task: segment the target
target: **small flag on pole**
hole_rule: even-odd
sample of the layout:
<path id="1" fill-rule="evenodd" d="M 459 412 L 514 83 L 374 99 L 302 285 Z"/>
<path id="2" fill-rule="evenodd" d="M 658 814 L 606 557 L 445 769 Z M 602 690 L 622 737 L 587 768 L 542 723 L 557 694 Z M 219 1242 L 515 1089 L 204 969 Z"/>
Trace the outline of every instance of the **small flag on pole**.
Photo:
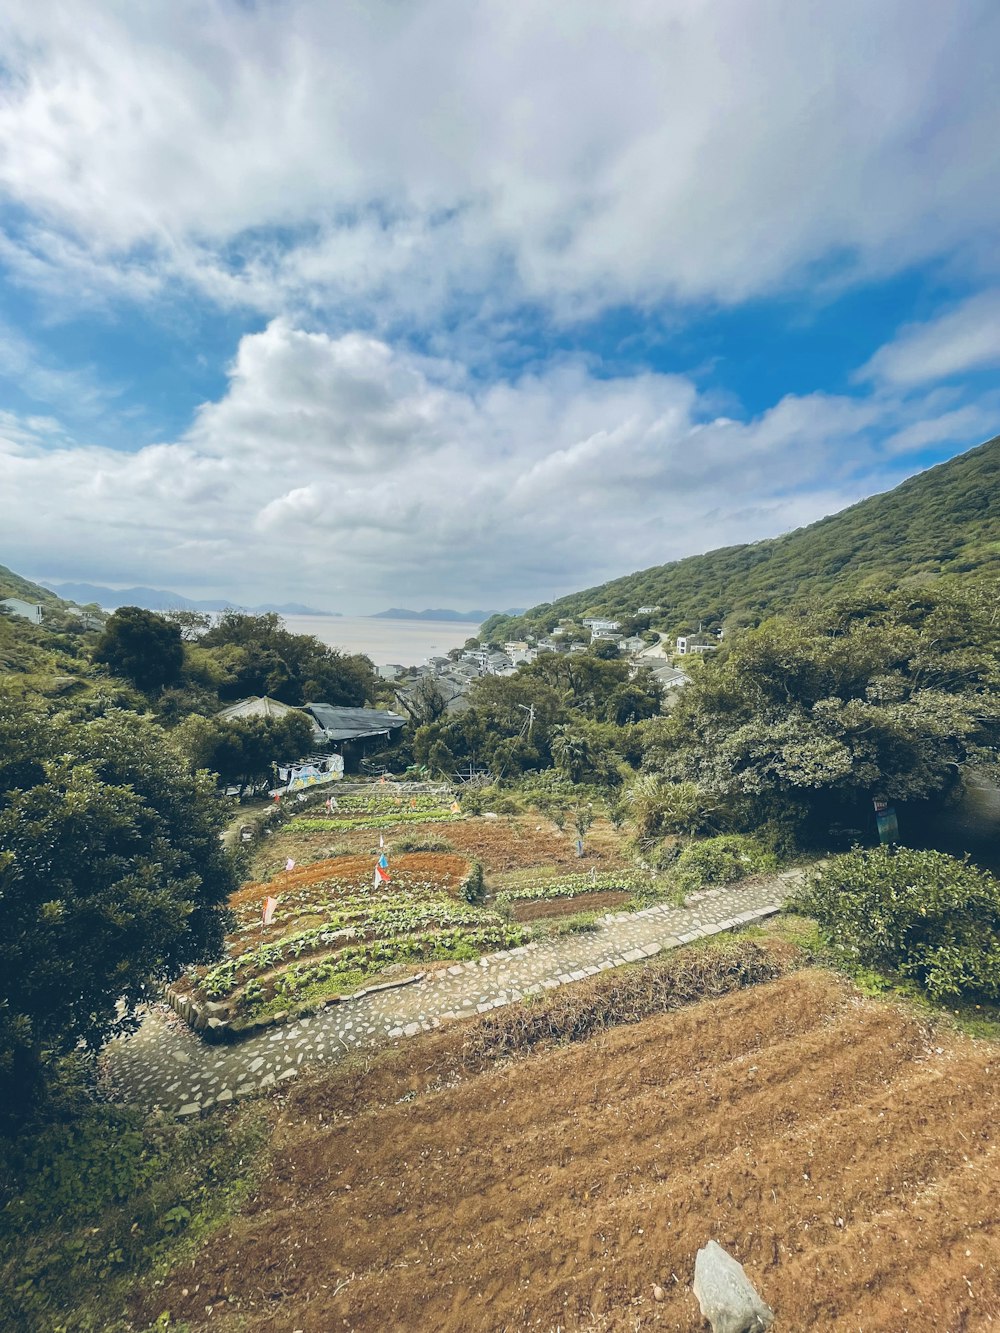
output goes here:
<path id="1" fill-rule="evenodd" d="M 290 872 L 294 870 L 296 863 L 294 859 L 290 857 L 286 860 L 285 871 Z"/>
<path id="2" fill-rule="evenodd" d="M 262 925 L 267 926 L 271 924 L 274 912 L 278 904 L 278 899 L 269 896 L 264 899 L 262 918 Z"/>
<path id="3" fill-rule="evenodd" d="M 390 878 L 389 872 L 380 865 L 376 865 L 374 872 L 374 886 L 377 887 L 384 883 L 389 882 Z"/>
<path id="4" fill-rule="evenodd" d="M 460 813 L 460 806 L 458 802 L 454 801 L 451 806 L 451 813 Z"/>
<path id="5" fill-rule="evenodd" d="M 384 847 L 384 839 L 382 834 L 380 832 L 379 837 L 379 845 L 380 849 Z"/>
<path id="6" fill-rule="evenodd" d="M 388 870 L 388 860 L 386 856 L 383 852 L 379 859 L 378 864 L 383 870 Z"/>

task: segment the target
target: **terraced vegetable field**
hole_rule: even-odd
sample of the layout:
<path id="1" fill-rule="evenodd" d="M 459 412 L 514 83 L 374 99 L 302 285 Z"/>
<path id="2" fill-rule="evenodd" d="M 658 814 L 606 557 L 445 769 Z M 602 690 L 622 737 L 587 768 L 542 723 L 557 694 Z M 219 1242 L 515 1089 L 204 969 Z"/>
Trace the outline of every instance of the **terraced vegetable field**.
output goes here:
<path id="1" fill-rule="evenodd" d="M 223 1008 L 211 1012 L 239 1028 L 276 1014 L 287 1017 L 375 980 L 399 979 L 428 964 L 469 958 L 525 942 L 531 933 L 526 921 L 572 914 L 582 907 L 605 908 L 647 901 L 652 891 L 648 875 L 636 871 L 622 851 L 621 838 L 606 821 L 599 821 L 585 841 L 585 858 L 576 857 L 575 836 L 537 816 L 467 817 L 449 791 L 402 792 L 391 784 L 374 784 L 365 791 L 347 793 L 301 811 L 257 849 L 254 877 L 230 901 L 236 923 L 219 964 L 191 971 L 175 989 Z M 383 849 L 388 857 L 388 881 L 376 884 L 373 869 Z M 271 923 L 262 924 L 262 907 L 267 897 L 277 901 Z"/>
<path id="2" fill-rule="evenodd" d="M 228 937 L 223 961 L 187 974 L 187 988 L 194 998 L 224 1004 L 224 1016 L 239 1025 L 282 1010 L 287 1013 L 335 995 L 347 993 L 392 969 L 435 961 L 453 961 L 522 943 L 527 932 L 501 914 L 465 897 L 475 867 L 468 859 L 453 854 L 418 852 L 392 857 L 387 883 L 373 884 L 375 859 L 369 854 L 326 858 L 245 886 L 230 899 L 237 925 Z M 262 925 L 262 903 L 268 896 L 277 902 L 270 925 Z"/>

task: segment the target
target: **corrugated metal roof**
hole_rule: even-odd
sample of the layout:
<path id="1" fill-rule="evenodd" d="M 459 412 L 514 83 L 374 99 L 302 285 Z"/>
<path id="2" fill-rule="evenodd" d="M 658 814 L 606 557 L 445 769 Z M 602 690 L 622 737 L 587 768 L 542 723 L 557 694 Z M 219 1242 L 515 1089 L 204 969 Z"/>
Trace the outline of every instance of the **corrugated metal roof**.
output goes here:
<path id="1" fill-rule="evenodd" d="M 254 717 L 277 718 L 298 710 L 268 696 L 251 696 L 221 710 L 216 716 L 225 720 L 235 720 Z"/>
<path id="2" fill-rule="evenodd" d="M 405 725 L 405 718 L 390 712 L 373 709 L 336 706 L 320 703 L 307 703 L 305 708 L 315 719 L 329 740 L 338 741 L 354 739 L 369 735 L 387 734 L 391 731 Z"/>

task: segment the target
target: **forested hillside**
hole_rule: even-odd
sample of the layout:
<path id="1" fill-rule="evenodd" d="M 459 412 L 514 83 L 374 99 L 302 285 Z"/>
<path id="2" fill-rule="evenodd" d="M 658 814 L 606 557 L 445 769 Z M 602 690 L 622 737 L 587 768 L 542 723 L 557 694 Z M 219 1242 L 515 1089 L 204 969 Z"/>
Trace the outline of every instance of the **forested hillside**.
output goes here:
<path id="1" fill-rule="evenodd" d="M 0 599 L 12 597 L 35 603 L 54 605 L 64 605 L 63 601 L 51 591 L 27 579 L 4 566 L 0 565 Z"/>
<path id="2" fill-rule="evenodd" d="M 520 618 L 494 617 L 484 626 L 483 637 L 496 641 L 550 629 L 560 620 L 577 621 L 586 614 L 633 616 L 639 606 L 660 606 L 652 623 L 668 630 L 703 621 L 707 627 L 731 617 L 750 623 L 795 606 L 813 604 L 832 588 L 848 592 L 871 580 L 899 581 L 912 576 L 1000 569 L 1000 435 L 977 448 L 906 481 L 892 491 L 869 498 L 836 515 L 772 540 L 721 549 L 641 571 L 531 609 Z"/>

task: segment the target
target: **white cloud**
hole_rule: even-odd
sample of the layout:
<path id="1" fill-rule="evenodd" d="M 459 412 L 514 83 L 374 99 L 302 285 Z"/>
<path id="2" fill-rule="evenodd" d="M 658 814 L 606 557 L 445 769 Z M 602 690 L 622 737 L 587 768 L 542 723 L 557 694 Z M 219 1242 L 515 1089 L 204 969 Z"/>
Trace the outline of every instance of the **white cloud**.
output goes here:
<path id="1" fill-rule="evenodd" d="M 976 295 L 944 314 L 930 321 L 906 325 L 893 341 L 880 348 L 858 374 L 858 379 L 879 381 L 898 387 L 906 387 L 934 382 L 970 372 L 1000 365 L 1000 290 L 989 290 Z"/>
<path id="2" fill-rule="evenodd" d="M 0 94 L 0 191 L 29 221 L 9 230 L 4 255 L 21 280 L 52 291 L 70 273 L 82 302 L 108 291 L 148 296 L 181 278 L 223 304 L 245 303 L 269 313 L 331 305 L 378 320 L 393 312 L 417 317 L 462 302 L 538 300 L 566 319 L 610 303 L 703 300 L 731 302 L 803 280 L 817 264 L 882 274 L 927 257 L 984 245 L 999 221 L 1000 86 L 991 59 L 1000 39 L 1000 9 L 989 0 L 895 0 L 751 6 L 743 0 L 643 0 L 551 6 L 453 0 L 345 5 L 299 0 L 278 6 L 180 0 L 91 4 L 82 24 L 75 5 L 9 0 L 0 27 L 7 76 Z"/>
<path id="3" fill-rule="evenodd" d="M 335 338 L 279 320 L 241 340 L 225 395 L 201 408 L 184 437 L 129 453 L 68 442 L 52 421 L 0 421 L 0 492 L 5 502 L 4 536 L 26 572 L 158 585 L 193 594 L 301 600 L 346 612 L 377 610 L 382 603 L 525 604 L 696 550 L 767 536 L 827 514 L 905 475 L 877 449 L 876 437 L 913 426 L 922 405 L 887 397 L 788 396 L 748 423 L 717 416 L 686 377 L 650 374 L 598 380 L 581 364 L 568 363 L 509 383 L 478 387 L 449 362 L 419 358 L 358 332 Z"/>

